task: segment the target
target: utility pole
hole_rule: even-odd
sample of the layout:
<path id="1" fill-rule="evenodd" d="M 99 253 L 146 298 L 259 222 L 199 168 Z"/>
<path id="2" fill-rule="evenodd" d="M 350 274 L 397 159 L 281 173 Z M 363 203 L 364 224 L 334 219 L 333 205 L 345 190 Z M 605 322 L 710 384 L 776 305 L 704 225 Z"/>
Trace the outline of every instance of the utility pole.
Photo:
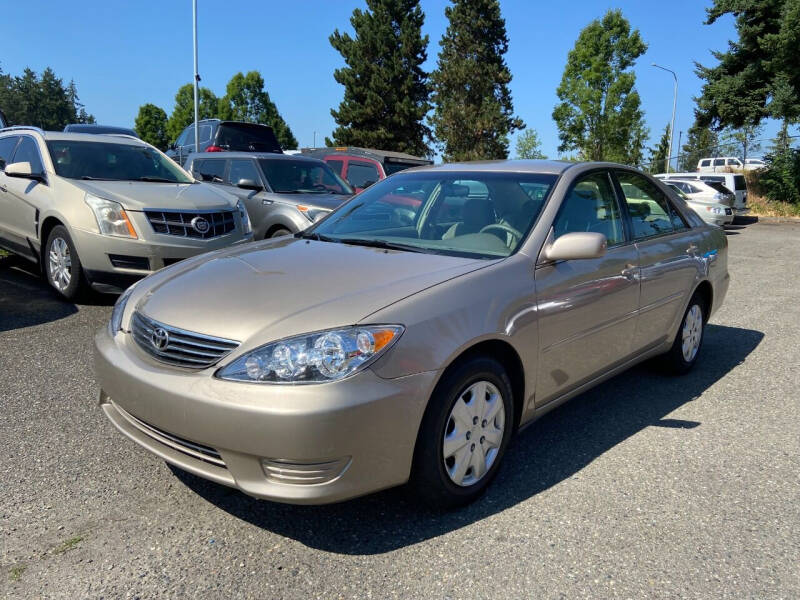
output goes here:
<path id="1" fill-rule="evenodd" d="M 674 79 L 674 92 L 672 116 L 670 128 L 670 139 L 667 157 L 665 167 L 667 173 L 669 173 L 671 152 L 672 148 L 672 143 L 674 136 L 674 127 L 676 110 L 678 81 L 676 73 L 670 69 L 666 68 L 655 63 L 652 63 L 652 66 L 671 73 Z"/>
<path id="2" fill-rule="evenodd" d="M 194 149 L 196 153 L 199 148 L 199 98 L 199 93 L 198 89 L 200 78 L 198 71 L 198 48 L 197 25 L 197 0 L 193 0 L 193 40 L 194 62 L 194 131 L 195 144 Z"/>

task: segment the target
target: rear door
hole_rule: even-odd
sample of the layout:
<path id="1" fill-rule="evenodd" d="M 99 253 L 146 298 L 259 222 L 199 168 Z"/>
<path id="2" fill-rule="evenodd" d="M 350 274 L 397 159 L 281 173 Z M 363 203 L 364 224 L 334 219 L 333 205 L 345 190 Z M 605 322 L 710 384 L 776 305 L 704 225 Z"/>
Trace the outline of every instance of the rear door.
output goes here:
<path id="1" fill-rule="evenodd" d="M 691 229 L 657 186 L 642 174 L 629 171 L 617 170 L 616 176 L 621 194 L 624 199 L 631 230 L 639 258 L 641 289 L 639 310 L 632 348 L 636 352 L 655 345 L 667 339 L 694 286 L 698 274 L 699 246 Z"/>

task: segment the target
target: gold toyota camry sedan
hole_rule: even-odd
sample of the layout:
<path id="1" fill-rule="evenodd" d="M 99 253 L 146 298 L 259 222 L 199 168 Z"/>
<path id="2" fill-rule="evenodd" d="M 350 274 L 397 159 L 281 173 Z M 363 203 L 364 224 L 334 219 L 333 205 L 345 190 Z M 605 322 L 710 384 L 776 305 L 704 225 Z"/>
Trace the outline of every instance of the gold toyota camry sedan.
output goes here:
<path id="1" fill-rule="evenodd" d="M 722 229 L 705 223 L 663 184 L 636 170 L 616 164 L 531 161 L 445 164 L 401 172 L 357 195 L 303 233 L 204 254 L 163 269 L 128 289 L 115 305 L 110 322 L 96 337 L 96 366 L 102 411 L 124 435 L 177 467 L 260 498 L 293 503 L 331 503 L 408 482 L 411 490 L 430 504 L 448 507 L 472 501 L 487 487 L 499 469 L 511 436 L 520 428 L 575 395 L 645 359 L 652 358 L 681 374 L 697 361 L 707 320 L 722 303 L 729 284 L 726 238 Z"/>

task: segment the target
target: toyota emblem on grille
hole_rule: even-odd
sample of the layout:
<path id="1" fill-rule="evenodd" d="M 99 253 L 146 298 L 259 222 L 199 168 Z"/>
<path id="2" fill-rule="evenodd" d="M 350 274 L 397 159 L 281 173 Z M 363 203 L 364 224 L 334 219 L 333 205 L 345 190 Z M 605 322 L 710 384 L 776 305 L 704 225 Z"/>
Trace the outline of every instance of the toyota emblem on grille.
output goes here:
<path id="1" fill-rule="evenodd" d="M 151 343 L 155 349 L 160 351 L 164 349 L 168 345 L 169 341 L 169 333 L 164 329 L 160 327 L 156 327 L 153 331 L 150 337 Z"/>
<path id="2" fill-rule="evenodd" d="M 208 221 L 203 217 L 201 216 L 197 216 L 192 219 L 190 223 L 193 229 L 199 233 L 204 234 L 209 231 L 210 225 Z"/>

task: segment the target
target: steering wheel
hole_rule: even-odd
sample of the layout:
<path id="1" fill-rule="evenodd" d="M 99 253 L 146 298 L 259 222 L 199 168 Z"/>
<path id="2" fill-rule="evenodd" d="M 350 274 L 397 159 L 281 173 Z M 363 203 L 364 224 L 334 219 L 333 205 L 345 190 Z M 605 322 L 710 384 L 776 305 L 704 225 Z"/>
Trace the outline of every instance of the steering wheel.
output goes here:
<path id="1" fill-rule="evenodd" d="M 480 229 L 479 233 L 484 233 L 493 230 L 499 230 L 511 234 L 517 240 L 521 240 L 523 236 L 521 232 L 514 228 L 510 226 L 505 224 L 496 223 L 487 225 Z"/>

